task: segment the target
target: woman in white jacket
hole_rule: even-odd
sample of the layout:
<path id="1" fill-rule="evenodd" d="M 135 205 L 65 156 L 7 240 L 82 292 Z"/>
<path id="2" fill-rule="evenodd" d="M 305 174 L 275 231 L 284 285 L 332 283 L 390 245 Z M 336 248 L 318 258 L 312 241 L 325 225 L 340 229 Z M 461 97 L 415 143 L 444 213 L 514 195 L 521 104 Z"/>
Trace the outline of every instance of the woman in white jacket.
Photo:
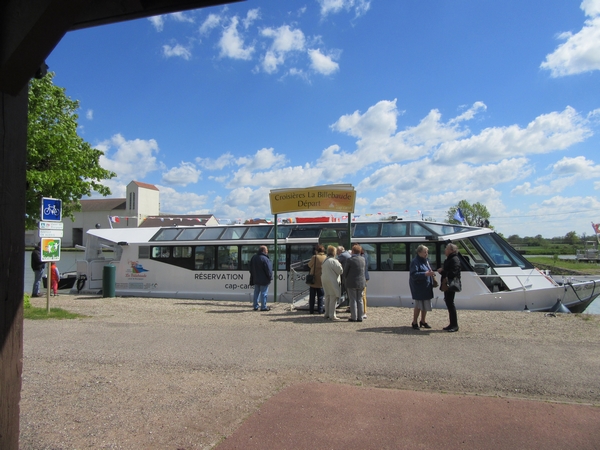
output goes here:
<path id="1" fill-rule="evenodd" d="M 340 263 L 336 258 L 336 248 L 333 246 L 328 246 L 327 251 L 327 257 L 322 265 L 321 282 L 324 290 L 325 298 L 325 306 L 324 319 L 339 320 L 336 316 L 336 311 L 337 301 L 341 294 L 340 279 L 343 269 Z"/>

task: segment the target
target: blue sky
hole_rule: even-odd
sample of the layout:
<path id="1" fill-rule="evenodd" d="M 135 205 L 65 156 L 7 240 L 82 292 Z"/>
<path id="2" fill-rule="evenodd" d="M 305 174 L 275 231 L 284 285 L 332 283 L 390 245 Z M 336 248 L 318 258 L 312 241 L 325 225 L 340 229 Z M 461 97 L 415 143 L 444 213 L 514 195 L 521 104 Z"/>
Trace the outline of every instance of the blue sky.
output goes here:
<path id="1" fill-rule="evenodd" d="M 93 146 L 105 152 L 101 165 L 116 172 L 118 177 L 106 182 L 115 197 L 124 197 L 125 187 L 132 179 L 156 185 L 160 190 L 161 214 L 212 213 L 218 218 L 239 219 L 271 216 L 268 195 L 271 189 L 350 182 L 357 189 L 356 215 L 393 213 L 408 219 L 422 216 L 444 221 L 448 209 L 462 199 L 485 204 L 491 214 L 491 224 L 504 235 L 555 237 L 571 231 L 593 235 L 592 222 L 600 222 L 600 155 L 600 0 L 419 1 L 415 0 L 250 0 L 238 3 L 71 32 L 65 36 L 47 60 L 57 85 L 65 88 L 69 97 L 80 101 L 79 134 Z"/>

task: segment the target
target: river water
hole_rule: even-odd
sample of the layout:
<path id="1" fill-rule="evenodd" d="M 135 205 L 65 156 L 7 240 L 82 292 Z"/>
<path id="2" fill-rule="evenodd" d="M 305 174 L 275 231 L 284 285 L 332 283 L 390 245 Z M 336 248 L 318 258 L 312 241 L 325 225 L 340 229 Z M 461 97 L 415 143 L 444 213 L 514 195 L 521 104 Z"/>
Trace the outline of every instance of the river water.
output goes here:
<path id="1" fill-rule="evenodd" d="M 61 260 L 56 263 L 60 273 L 68 272 L 76 270 L 76 260 L 84 258 L 84 251 L 76 251 L 72 252 L 61 252 Z M 25 257 L 25 268 L 24 266 L 25 273 L 24 292 L 31 292 L 33 281 L 34 279 L 33 272 L 30 267 L 31 252 L 27 251 Z M 600 298 L 598 298 L 587 308 L 585 312 L 591 314 L 600 314 Z"/>

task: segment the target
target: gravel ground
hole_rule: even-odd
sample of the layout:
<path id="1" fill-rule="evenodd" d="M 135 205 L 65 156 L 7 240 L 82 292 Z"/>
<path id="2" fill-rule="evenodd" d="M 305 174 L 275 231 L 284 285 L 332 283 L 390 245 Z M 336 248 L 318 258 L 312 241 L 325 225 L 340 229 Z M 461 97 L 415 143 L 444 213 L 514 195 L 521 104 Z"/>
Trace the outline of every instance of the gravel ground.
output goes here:
<path id="1" fill-rule="evenodd" d="M 345 320 L 335 323 L 302 311 L 291 312 L 288 304 L 274 304 L 269 312 L 253 312 L 249 303 L 170 299 L 104 298 L 63 295 L 51 298 L 51 305 L 84 315 L 83 319 L 25 321 L 20 445 L 22 449 L 210 449 L 223 440 L 280 389 L 296 383 L 312 381 L 385 388 L 521 398 L 600 405 L 600 316 L 514 312 L 459 311 L 460 332 L 450 334 L 440 329 L 447 325 L 447 311 L 435 310 L 427 316 L 433 330 L 411 330 L 412 310 L 401 308 L 369 308 L 368 319 L 360 323 L 347 323 L 348 313 L 338 313 Z M 45 298 L 31 299 L 34 306 L 46 307 Z"/>

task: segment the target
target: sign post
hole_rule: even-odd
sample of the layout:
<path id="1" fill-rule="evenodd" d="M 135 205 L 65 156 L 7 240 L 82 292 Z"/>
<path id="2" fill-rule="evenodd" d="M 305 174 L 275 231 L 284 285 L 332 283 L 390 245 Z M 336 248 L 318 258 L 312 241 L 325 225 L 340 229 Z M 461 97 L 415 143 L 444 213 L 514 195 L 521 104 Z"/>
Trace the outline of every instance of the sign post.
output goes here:
<path id="1" fill-rule="evenodd" d="M 41 239 L 41 262 L 52 262 L 60 260 L 61 240 L 63 234 L 64 224 L 61 222 L 62 218 L 62 200 L 53 198 L 43 197 L 41 204 L 41 220 L 39 223 L 39 236 Z M 50 313 L 50 293 L 52 281 L 52 270 L 48 269 L 47 274 L 47 287 L 46 291 L 47 297 L 47 313 Z"/>
<path id="2" fill-rule="evenodd" d="M 337 184 L 333 185 L 316 186 L 305 188 L 297 188 L 279 189 L 271 190 L 269 196 L 270 200 L 271 212 L 275 216 L 274 225 L 275 244 L 274 255 L 275 264 L 274 273 L 274 301 L 277 301 L 278 262 L 277 233 L 277 213 L 284 213 L 310 211 L 327 211 L 348 213 L 348 242 L 351 243 L 351 214 L 354 213 L 356 197 L 356 192 L 351 184 Z"/>

